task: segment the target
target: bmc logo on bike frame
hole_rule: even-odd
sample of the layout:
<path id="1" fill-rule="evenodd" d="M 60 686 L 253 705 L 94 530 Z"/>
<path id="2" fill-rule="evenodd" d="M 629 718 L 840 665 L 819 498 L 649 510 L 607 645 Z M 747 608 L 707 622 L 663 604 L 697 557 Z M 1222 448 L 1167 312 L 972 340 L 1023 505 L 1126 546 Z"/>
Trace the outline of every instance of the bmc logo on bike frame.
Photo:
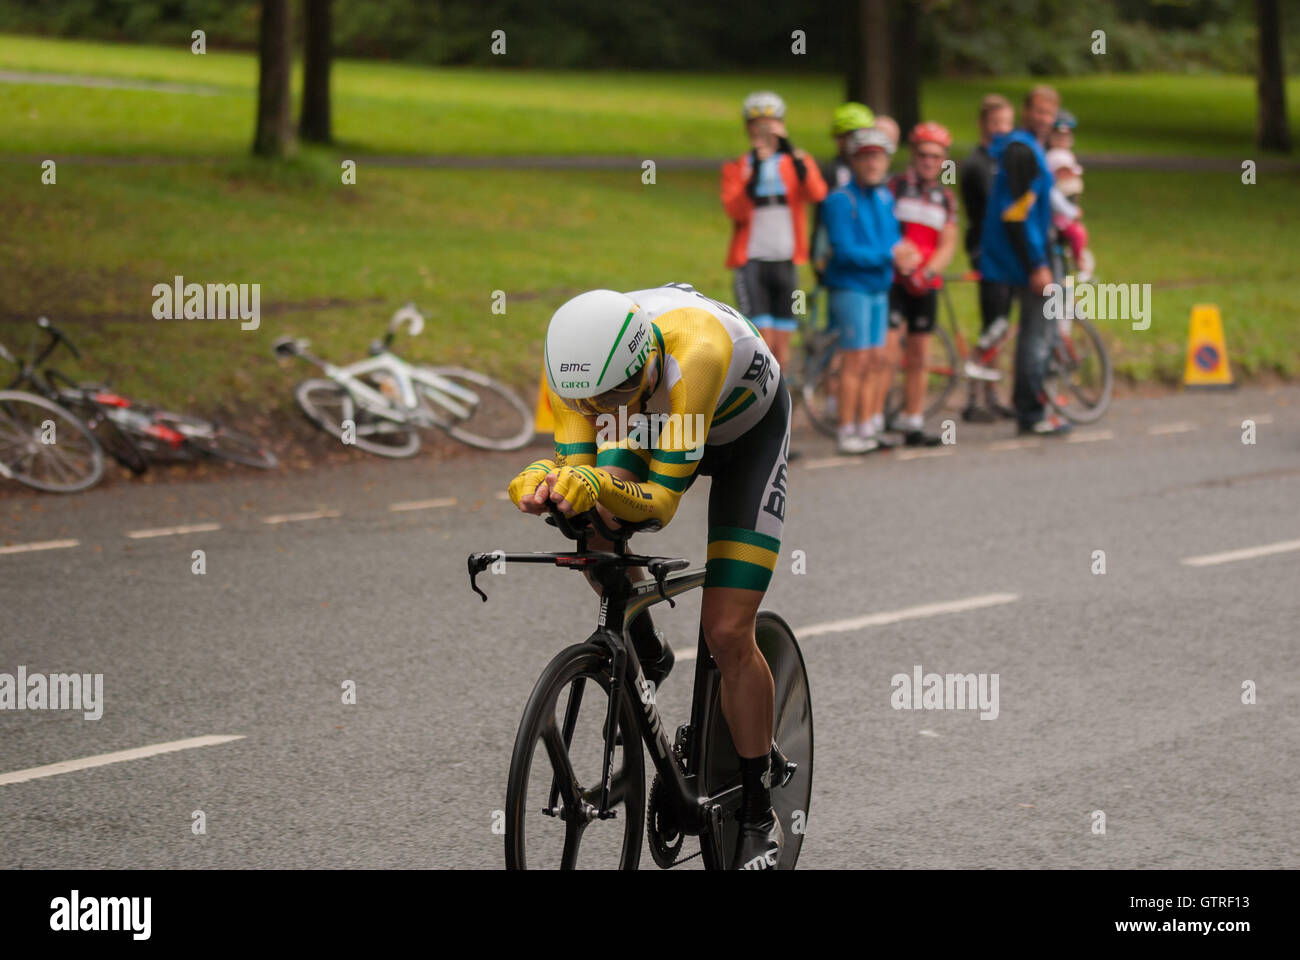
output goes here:
<path id="1" fill-rule="evenodd" d="M 775 849 L 770 849 L 764 853 L 757 856 L 745 863 L 744 869 L 749 870 L 759 870 L 771 868 L 777 866 L 779 857 L 779 851 Z"/>

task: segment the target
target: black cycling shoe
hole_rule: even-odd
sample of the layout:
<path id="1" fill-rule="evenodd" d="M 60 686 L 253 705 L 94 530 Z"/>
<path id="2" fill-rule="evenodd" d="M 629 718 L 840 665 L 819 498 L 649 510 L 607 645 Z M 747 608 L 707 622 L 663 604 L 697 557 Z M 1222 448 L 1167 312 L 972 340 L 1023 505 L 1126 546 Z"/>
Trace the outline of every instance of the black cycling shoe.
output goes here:
<path id="1" fill-rule="evenodd" d="M 784 842 L 784 832 L 774 810 L 770 807 L 764 820 L 751 823 L 741 823 L 736 852 L 732 864 L 732 869 L 766 870 L 776 868 Z"/>
<path id="2" fill-rule="evenodd" d="M 661 687 L 670 673 L 675 662 L 675 654 L 665 638 L 660 635 L 660 640 L 663 646 L 663 653 L 654 663 L 642 663 L 642 670 L 646 679 L 654 683 L 656 690 Z"/>

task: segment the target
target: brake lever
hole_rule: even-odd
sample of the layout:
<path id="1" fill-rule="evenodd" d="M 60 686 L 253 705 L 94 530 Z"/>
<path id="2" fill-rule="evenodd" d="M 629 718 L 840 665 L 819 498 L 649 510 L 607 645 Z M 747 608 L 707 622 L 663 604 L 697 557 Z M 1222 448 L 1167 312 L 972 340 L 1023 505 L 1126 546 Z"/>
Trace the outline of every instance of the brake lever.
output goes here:
<path id="1" fill-rule="evenodd" d="M 487 602 L 488 598 L 484 591 L 477 585 L 476 580 L 477 575 L 488 567 L 492 561 L 492 554 L 475 553 L 469 555 L 467 565 L 473 591 L 480 596 L 483 602 Z"/>

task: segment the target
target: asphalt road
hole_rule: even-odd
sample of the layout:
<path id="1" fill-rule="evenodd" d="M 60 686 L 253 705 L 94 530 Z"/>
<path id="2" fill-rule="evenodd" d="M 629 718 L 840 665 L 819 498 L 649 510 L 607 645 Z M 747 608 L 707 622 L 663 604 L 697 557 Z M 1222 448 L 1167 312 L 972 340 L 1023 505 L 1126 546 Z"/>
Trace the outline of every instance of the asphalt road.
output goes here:
<path id="1" fill-rule="evenodd" d="M 1104 423 L 1062 439 L 1012 443 L 1008 426 L 959 427 L 955 446 L 841 461 L 821 437 L 799 436 L 780 564 L 766 602 L 802 634 L 817 724 L 814 787 L 801 867 L 1300 867 L 1294 820 L 1300 785 L 1300 651 L 1300 389 L 1122 399 Z M 463 559 L 472 550 L 560 549 L 551 528 L 517 514 L 498 494 L 526 455 L 481 455 L 453 462 L 367 462 L 277 478 L 237 472 L 208 481 L 150 487 L 122 483 L 67 499 L 21 495 L 0 500 L 0 671 L 103 673 L 103 718 L 72 711 L 0 711 L 0 868 L 501 867 L 502 837 L 493 832 L 521 710 L 537 676 L 556 650 L 589 634 L 597 608 L 576 574 L 540 565 L 483 577 L 489 604 L 469 592 Z M 998 717 L 984 721 L 972 710 L 893 710 L 892 676 L 924 672 L 999 675 Z M 701 480 L 668 529 L 639 543 L 640 550 L 703 559 L 705 499 Z M 210 735 L 241 738 L 21 780 L 19 771 Z M 691 662 L 682 662 L 659 695 L 670 729 L 687 716 Z M 696 603 L 659 617 L 679 653 L 694 648 Z M 1237 558 L 1215 554 L 1279 544 L 1274 552 Z M 1242 419 L 1256 420 L 1257 443 L 1242 444 Z M 356 704 L 341 703 L 343 682 L 356 682 Z M 205 551 L 206 574 L 192 573 L 193 550 Z M 792 550 L 806 555 L 806 574 L 792 573 Z M 1106 573 L 1093 573 L 1095 550 L 1105 551 Z M 192 832 L 194 811 L 203 811 L 206 833 Z M 1256 703 L 1243 704 L 1243 684 L 1255 685 Z M 217 528 L 157 534 L 176 525 Z M 954 601 L 953 613 L 923 609 Z"/>

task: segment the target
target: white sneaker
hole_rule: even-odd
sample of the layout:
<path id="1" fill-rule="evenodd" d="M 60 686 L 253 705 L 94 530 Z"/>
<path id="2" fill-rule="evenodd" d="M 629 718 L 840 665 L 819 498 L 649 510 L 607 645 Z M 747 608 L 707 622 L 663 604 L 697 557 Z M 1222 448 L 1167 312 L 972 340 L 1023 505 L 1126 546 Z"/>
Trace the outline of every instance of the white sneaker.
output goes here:
<path id="1" fill-rule="evenodd" d="M 975 380 L 979 380 L 991 382 L 995 382 L 1001 380 L 1001 374 L 998 370 L 981 365 L 971 361 L 966 361 L 965 366 L 965 373 L 968 378 Z"/>
<path id="2" fill-rule="evenodd" d="M 872 451 L 879 445 L 875 439 L 870 439 L 854 434 L 841 436 L 837 440 L 837 452 L 843 455 L 851 455 L 862 454 Z"/>

